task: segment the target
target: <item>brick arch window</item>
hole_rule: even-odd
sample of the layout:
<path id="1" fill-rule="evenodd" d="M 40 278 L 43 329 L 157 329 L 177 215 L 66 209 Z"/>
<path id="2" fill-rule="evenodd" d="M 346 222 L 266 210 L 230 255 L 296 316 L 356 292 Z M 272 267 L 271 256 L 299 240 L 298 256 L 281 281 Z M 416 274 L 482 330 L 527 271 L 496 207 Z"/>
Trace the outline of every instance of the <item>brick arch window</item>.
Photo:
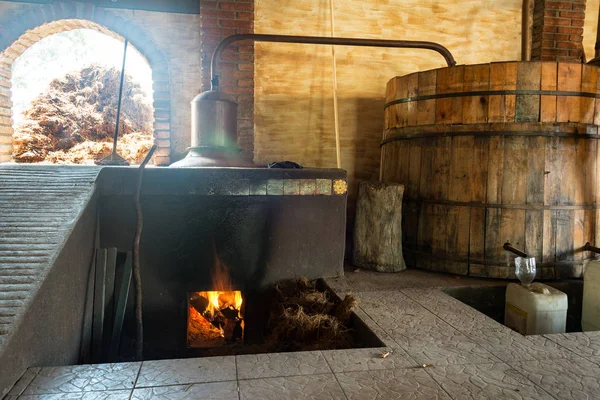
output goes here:
<path id="1" fill-rule="evenodd" d="M 148 37 L 144 32 L 126 19 L 106 10 L 97 8 L 90 4 L 72 3 L 52 3 L 3 18 L 9 23 L 0 23 L 0 162 L 10 161 L 12 154 L 12 137 L 13 133 L 12 120 L 11 82 L 13 62 L 26 50 L 39 40 L 57 33 L 82 28 L 93 29 L 120 40 L 127 39 L 147 60 L 152 70 L 154 98 L 154 137 L 159 146 L 153 161 L 158 165 L 166 165 L 170 163 L 170 90 L 168 64 L 164 54 Z"/>

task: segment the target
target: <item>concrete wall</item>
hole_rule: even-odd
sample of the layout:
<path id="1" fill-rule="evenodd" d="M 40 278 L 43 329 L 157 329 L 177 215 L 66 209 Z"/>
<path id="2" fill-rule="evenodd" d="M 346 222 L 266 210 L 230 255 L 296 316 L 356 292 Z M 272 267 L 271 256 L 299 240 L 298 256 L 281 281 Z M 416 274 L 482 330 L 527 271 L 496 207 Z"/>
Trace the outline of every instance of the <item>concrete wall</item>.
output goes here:
<path id="1" fill-rule="evenodd" d="M 96 222 L 96 202 L 94 197 L 88 204 L 46 277 L 39 277 L 44 281 L 32 299 L 16 330 L 4 346 L 0 360 L 0 398 L 4 395 L 24 372 L 28 367 L 63 365 L 73 365 L 78 363 L 81 345 L 85 303 L 89 274 L 93 256 Z"/>

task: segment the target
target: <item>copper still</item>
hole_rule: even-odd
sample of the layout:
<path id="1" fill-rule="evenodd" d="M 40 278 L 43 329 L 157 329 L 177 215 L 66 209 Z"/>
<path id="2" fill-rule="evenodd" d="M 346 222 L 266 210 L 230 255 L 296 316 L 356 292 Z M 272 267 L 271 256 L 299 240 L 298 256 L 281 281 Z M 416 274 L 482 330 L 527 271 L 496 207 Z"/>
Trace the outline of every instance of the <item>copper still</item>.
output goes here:
<path id="1" fill-rule="evenodd" d="M 247 40 L 266 42 L 275 42 L 374 47 L 399 48 L 416 48 L 432 50 L 437 52 L 443 56 L 449 66 L 457 64 L 452 55 L 444 46 L 436 43 L 420 41 L 365 39 L 328 37 L 294 36 L 261 34 L 240 34 L 230 36 L 221 41 L 213 53 L 211 63 L 211 90 L 200 94 L 192 102 L 192 127 L 191 146 L 187 155 L 184 159 L 171 165 L 173 167 L 238 167 L 251 166 L 242 158 L 241 151 L 237 146 L 237 103 L 229 96 L 219 91 L 218 62 L 221 54 L 225 48 L 236 41 Z"/>

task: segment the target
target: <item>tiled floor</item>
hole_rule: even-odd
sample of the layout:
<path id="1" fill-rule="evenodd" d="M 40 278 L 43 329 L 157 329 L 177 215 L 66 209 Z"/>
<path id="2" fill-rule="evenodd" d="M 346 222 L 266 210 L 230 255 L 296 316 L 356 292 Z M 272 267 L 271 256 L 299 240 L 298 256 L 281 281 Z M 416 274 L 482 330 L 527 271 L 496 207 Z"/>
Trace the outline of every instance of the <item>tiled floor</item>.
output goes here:
<path id="1" fill-rule="evenodd" d="M 252 355 L 69 367 L 31 368 L 12 389 L 6 399 L 226 399 L 350 399 L 355 400 L 428 399 L 600 399 L 600 332 L 523 337 L 440 291 L 440 287 L 495 284 L 492 282 L 417 271 L 407 271 L 397 274 L 385 274 L 348 270 L 346 278 L 327 281 L 340 295 L 350 290 L 358 297 L 361 307 L 355 311 L 388 347 L 379 348 Z"/>

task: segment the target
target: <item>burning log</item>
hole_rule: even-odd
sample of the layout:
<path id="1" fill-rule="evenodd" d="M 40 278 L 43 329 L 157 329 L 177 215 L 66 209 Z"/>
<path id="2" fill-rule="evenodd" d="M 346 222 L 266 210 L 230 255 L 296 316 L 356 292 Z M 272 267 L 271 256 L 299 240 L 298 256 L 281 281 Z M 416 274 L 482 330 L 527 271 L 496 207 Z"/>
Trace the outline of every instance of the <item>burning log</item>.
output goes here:
<path id="1" fill-rule="evenodd" d="M 216 347 L 237 342 L 243 337 L 243 333 L 244 321 L 241 312 L 242 301 L 241 292 L 237 291 L 208 291 L 206 292 L 194 292 L 189 297 L 188 347 Z"/>

